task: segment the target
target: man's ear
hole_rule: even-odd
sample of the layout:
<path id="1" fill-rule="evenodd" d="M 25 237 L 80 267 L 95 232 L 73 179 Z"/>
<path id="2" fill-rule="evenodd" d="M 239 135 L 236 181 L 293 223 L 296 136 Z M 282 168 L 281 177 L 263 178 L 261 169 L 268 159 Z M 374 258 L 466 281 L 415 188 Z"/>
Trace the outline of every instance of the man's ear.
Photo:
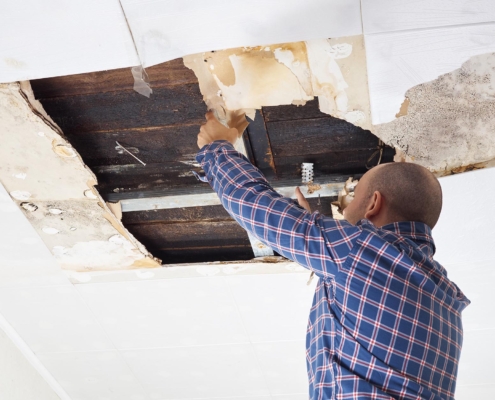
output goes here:
<path id="1" fill-rule="evenodd" d="M 364 217 L 369 220 L 371 221 L 379 214 L 382 209 L 383 205 L 383 197 L 379 191 L 375 191 L 371 197 L 366 207 L 365 213 Z"/>

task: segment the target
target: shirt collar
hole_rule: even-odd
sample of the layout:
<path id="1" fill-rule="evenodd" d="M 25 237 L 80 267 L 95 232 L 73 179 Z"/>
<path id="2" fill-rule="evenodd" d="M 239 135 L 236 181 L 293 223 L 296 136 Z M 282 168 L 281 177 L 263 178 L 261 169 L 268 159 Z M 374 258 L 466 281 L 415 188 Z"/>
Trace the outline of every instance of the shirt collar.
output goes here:
<path id="1" fill-rule="evenodd" d="M 423 222 L 405 221 L 392 223 L 385 225 L 380 228 L 376 228 L 369 220 L 364 219 L 357 223 L 363 226 L 370 225 L 377 229 L 392 232 L 401 237 L 403 237 L 412 241 L 421 248 L 421 250 L 431 257 L 435 254 L 436 248 L 432 235 L 432 231 L 430 227 Z"/>

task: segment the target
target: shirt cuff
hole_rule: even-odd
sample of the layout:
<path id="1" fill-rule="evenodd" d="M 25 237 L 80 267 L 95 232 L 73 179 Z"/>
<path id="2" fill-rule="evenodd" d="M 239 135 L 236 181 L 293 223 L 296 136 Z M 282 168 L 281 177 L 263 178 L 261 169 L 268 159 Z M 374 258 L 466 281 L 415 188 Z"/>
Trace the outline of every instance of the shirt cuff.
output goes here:
<path id="1" fill-rule="evenodd" d="M 230 149 L 235 150 L 233 145 L 230 142 L 226 140 L 218 140 L 204 146 L 199 151 L 196 156 L 196 160 L 203 168 L 203 166 L 206 161 L 205 159 L 207 155 L 213 153 L 220 147 L 226 147 Z"/>

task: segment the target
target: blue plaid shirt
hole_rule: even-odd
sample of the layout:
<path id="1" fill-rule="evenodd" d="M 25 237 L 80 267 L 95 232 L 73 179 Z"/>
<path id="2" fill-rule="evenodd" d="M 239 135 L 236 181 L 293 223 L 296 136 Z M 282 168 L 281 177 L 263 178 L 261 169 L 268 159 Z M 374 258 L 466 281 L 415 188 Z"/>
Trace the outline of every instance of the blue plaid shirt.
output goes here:
<path id="1" fill-rule="evenodd" d="M 307 333 L 307 364 L 311 399 L 453 399 L 462 341 L 461 312 L 470 302 L 455 284 L 448 279 L 446 270 L 433 259 L 435 248 L 430 229 L 426 224 L 415 222 L 400 222 L 378 228 L 366 219 L 356 225 L 332 219 L 318 213 L 307 212 L 290 199 L 282 197 L 268 183 L 259 170 L 227 142 L 218 141 L 204 147 L 198 154 L 197 160 L 203 167 L 207 179 L 232 217 L 245 229 L 284 256 L 315 272 L 319 279 L 310 315 Z"/>

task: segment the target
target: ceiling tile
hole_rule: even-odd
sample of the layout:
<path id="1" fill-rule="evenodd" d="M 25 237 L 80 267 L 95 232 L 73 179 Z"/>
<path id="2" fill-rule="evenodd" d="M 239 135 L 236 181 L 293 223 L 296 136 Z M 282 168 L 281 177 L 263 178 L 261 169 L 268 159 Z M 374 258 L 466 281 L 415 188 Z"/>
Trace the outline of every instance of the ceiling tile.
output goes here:
<path id="1" fill-rule="evenodd" d="M 304 393 L 294 394 L 274 395 L 272 395 L 272 400 L 308 400 L 309 395 L 307 389 Z"/>
<path id="2" fill-rule="evenodd" d="M 449 279 L 456 283 L 467 297 L 471 300 L 471 304 L 462 312 L 462 320 L 465 333 L 472 330 L 495 329 L 495 311 L 492 304 L 493 298 L 493 283 L 495 280 L 495 259 L 490 261 L 474 262 L 466 262 L 461 264 L 451 265 L 444 265 L 448 273 Z"/>
<path id="3" fill-rule="evenodd" d="M 178 2 L 166 0 L 122 0 L 123 7 L 134 37 L 140 58 L 144 66 L 150 66 L 189 54 L 213 50 L 266 44 L 290 42 L 312 39 L 357 35 L 362 33 L 360 7 L 360 0 L 308 0 L 304 2 L 297 0 L 260 0 L 252 1 L 230 0 L 228 8 L 224 0 L 211 0 L 207 2 L 196 0 L 185 0 Z"/>
<path id="4" fill-rule="evenodd" d="M 66 2 L 51 0 L 40 2 L 33 0 L 28 0 L 21 3 L 3 2 L 0 18 L 0 52 L 0 83 L 9 82 L 119 68 L 138 65 L 139 61 L 119 0 L 82 0 Z"/>
<path id="5" fill-rule="evenodd" d="M 254 345 L 256 353 L 271 394 L 274 395 L 287 395 L 297 393 L 307 393 L 308 387 L 308 380 L 305 361 L 306 357 L 305 352 L 306 350 L 304 341 L 289 341 L 285 342 L 258 343 Z M 306 394 L 306 400 L 308 395 Z"/>
<path id="6" fill-rule="evenodd" d="M 485 330 L 469 331 L 464 334 L 463 348 L 461 354 L 461 360 L 459 364 L 458 379 L 457 383 L 460 385 L 487 384 L 493 383 L 493 372 L 495 369 L 495 346 L 493 346 L 493 340 L 495 336 L 495 329 L 487 329 Z M 487 318 L 494 318 L 493 312 Z M 472 397 L 472 399 L 481 397 Z"/>
<path id="7" fill-rule="evenodd" d="M 249 341 L 224 278 L 197 278 L 195 279 L 180 279 L 77 285 L 78 289 L 118 349 L 133 348 L 165 347 L 229 343 L 240 343 Z"/>
<path id="8" fill-rule="evenodd" d="M 456 400 L 461 400 L 484 399 L 488 399 L 492 397 L 495 392 L 495 384 L 484 384 L 482 385 L 459 385 L 456 387 L 455 396 Z"/>
<path id="9" fill-rule="evenodd" d="M 30 287 L 24 288 L 0 288 L 0 312 L 8 321 L 35 353 L 98 350 L 111 349 L 113 346 L 73 286 L 64 285 L 60 286 Z"/>
<path id="10" fill-rule="evenodd" d="M 284 340 L 304 340 L 306 332 L 306 328 L 317 279 L 312 280 L 311 285 L 307 285 L 310 273 L 309 270 L 307 274 L 293 274 L 238 276 L 226 278 L 240 312 L 251 342 L 277 341 Z"/>
<path id="11" fill-rule="evenodd" d="M 21 210 L 0 183 L 0 216 L 3 229 L 0 230 L 0 287 L 15 286 L 70 284 L 67 278 L 62 272 L 51 254 L 33 227 L 28 221 Z M 14 171 L 14 176 L 25 177 L 22 173 Z"/>
<path id="12" fill-rule="evenodd" d="M 372 120 L 373 124 L 385 123 L 393 120 L 399 111 L 407 90 L 419 84 L 433 80 L 439 76 L 457 69 L 472 56 L 495 51 L 495 23 L 489 24 L 418 30 L 370 35 L 366 35 L 365 38 Z"/>
<path id="13" fill-rule="evenodd" d="M 495 18 L 495 3 L 491 0 L 414 0 L 362 0 L 362 11 L 363 25 L 365 34 L 437 27 L 488 22 L 492 22 Z"/>
<path id="14" fill-rule="evenodd" d="M 495 265 L 495 237 L 493 230 L 495 223 L 495 215 L 492 211 L 495 197 L 495 185 L 491 184 L 495 179 L 495 168 L 487 168 L 440 178 L 443 194 L 443 207 L 441 216 L 434 230 L 435 243 L 437 248 L 436 259 L 445 265 L 456 264 L 462 264 L 468 267 L 474 264 L 489 260 L 494 261 L 491 265 Z M 492 203 L 484 205 L 484 201 Z M 480 188 L 483 188 L 480 195 Z"/>
<path id="15" fill-rule="evenodd" d="M 258 396 L 270 394 L 258 366 L 252 345 L 248 344 L 232 344 L 234 345 L 200 346 L 159 349 L 125 350 L 122 353 L 128 364 L 142 384 L 151 400 L 202 398 L 221 398 Z"/>
<path id="16" fill-rule="evenodd" d="M 39 355 L 40 360 L 73 400 L 148 400 L 138 381 L 117 351 L 98 351 L 94 352 L 56 353 Z"/>

